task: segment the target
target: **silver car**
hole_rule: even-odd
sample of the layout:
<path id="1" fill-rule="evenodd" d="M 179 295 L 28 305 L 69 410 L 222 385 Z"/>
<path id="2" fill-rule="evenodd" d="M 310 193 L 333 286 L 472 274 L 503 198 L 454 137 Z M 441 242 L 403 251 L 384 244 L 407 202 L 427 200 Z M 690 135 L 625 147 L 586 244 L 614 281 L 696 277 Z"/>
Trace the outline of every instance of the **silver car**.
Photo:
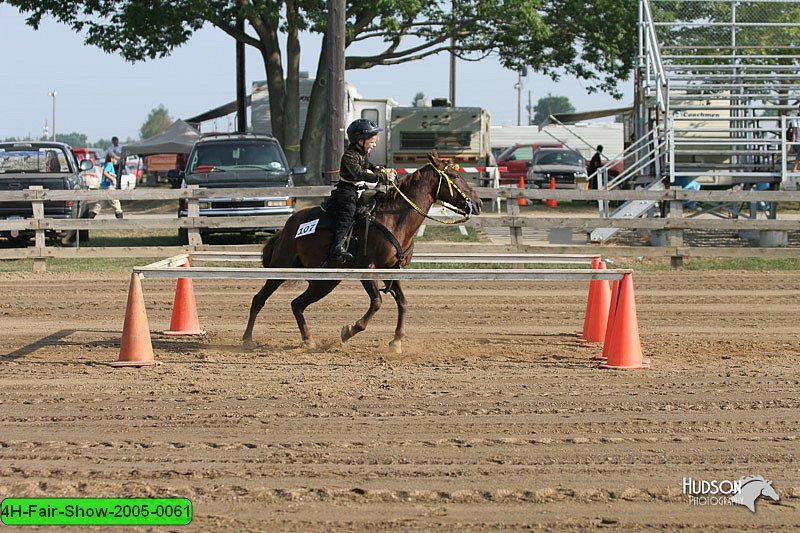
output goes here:
<path id="1" fill-rule="evenodd" d="M 526 179 L 526 185 L 530 188 L 550 188 L 551 177 L 557 189 L 568 189 L 585 188 L 588 178 L 585 158 L 578 152 L 567 148 L 541 148 L 535 152 Z"/>

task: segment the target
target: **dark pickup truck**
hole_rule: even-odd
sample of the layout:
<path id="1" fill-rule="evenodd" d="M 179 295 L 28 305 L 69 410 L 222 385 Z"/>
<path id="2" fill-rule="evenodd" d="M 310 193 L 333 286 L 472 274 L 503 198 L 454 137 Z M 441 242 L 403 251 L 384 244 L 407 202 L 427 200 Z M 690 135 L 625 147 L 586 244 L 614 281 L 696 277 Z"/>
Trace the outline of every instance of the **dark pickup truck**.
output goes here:
<path id="1" fill-rule="evenodd" d="M 24 142 L 0 142 L 0 191 L 21 191 L 37 185 L 50 190 L 76 190 L 82 188 L 80 172 L 92 168 L 91 161 L 86 160 L 78 162 L 70 146 L 63 143 L 38 141 Z M 46 218 L 64 219 L 69 218 L 78 218 L 80 211 L 80 203 L 71 201 L 52 201 L 44 203 L 44 214 Z M 5 202 L 0 202 L 0 219 L 8 220 L 30 218 L 33 214 L 31 202 Z M 0 232 L 1 235 L 17 245 L 24 245 L 35 236 L 33 231 L 24 231 L 10 230 Z M 72 231 L 61 235 L 63 244 L 74 244 L 76 232 Z"/>
<path id="2" fill-rule="evenodd" d="M 270 135 L 241 133 L 207 135 L 196 141 L 189 156 L 186 171 L 169 171 L 169 179 L 181 179 L 183 188 L 193 184 L 205 189 L 228 188 L 293 187 L 293 176 L 306 173 L 305 167 L 289 168 L 284 152 L 277 140 Z M 278 196 L 260 196 L 241 198 L 216 197 L 209 191 L 210 196 L 200 201 L 200 217 L 231 217 L 277 215 L 290 215 L 295 211 L 294 200 L 289 193 Z M 279 227 L 259 228 L 203 228 L 200 235 L 215 232 L 253 232 L 257 230 L 275 230 Z M 182 227 L 179 231 L 179 243 L 188 245 L 188 231 Z M 179 211 L 179 217 L 188 217 L 188 205 L 182 200 Z"/>

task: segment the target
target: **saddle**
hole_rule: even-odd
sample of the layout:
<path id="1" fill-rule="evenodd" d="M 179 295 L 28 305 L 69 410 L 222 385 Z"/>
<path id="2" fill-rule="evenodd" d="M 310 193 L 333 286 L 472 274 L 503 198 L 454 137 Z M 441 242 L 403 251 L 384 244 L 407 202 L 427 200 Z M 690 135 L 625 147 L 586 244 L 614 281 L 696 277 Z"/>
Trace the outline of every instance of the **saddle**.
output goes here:
<path id="1" fill-rule="evenodd" d="M 396 255 L 400 266 L 404 265 L 413 248 L 413 242 L 409 250 L 403 250 L 398 240 L 391 231 L 375 219 L 374 214 L 378 202 L 385 192 L 377 190 L 367 190 L 362 193 L 358 200 L 354 223 L 349 229 L 347 237 L 347 250 L 355 256 L 360 248 L 366 255 L 366 245 L 369 234 L 370 226 L 375 226 L 396 249 Z M 336 222 L 329 196 L 317 207 L 312 208 L 303 218 L 300 225 L 309 224 L 318 219 L 315 229 L 335 229 Z M 354 233 L 354 228 L 364 227 L 363 235 L 364 245 L 359 247 L 359 238 Z"/>

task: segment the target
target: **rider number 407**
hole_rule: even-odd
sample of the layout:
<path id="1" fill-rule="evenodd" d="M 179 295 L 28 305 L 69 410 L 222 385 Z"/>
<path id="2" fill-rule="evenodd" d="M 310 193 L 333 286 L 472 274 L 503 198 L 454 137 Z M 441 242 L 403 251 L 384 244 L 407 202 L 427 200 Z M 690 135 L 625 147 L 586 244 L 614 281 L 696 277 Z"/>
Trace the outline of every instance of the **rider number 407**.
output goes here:
<path id="1" fill-rule="evenodd" d="M 191 501 L 186 498 L 5 498 L 0 505 L 0 521 L 6 525 L 187 525 L 191 522 L 193 510 Z"/>

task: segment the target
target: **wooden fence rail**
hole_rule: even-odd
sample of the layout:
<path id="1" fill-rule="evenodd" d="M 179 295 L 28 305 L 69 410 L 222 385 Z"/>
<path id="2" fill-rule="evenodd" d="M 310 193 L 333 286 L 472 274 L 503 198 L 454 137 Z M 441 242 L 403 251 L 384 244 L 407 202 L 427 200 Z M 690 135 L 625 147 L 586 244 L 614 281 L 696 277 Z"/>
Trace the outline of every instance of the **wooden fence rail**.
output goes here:
<path id="1" fill-rule="evenodd" d="M 60 191 L 39 189 L 0 192 L 0 202 L 31 202 L 33 219 L 0 220 L 0 231 L 35 231 L 35 247 L 0 249 L 0 259 L 34 258 L 40 261 L 38 268 L 43 269 L 44 259 L 50 257 L 160 257 L 172 255 L 182 250 L 207 250 L 212 248 L 202 244 L 200 229 L 281 227 L 288 216 L 208 217 L 198 216 L 200 199 L 211 197 L 291 196 L 295 198 L 320 198 L 329 194 L 330 186 L 310 186 L 293 188 L 157 189 Z M 482 247 L 496 251 L 592 253 L 598 249 L 597 245 L 535 247 L 523 245 L 521 238 L 523 228 L 589 230 L 596 228 L 629 228 L 664 232 L 667 236 L 664 247 L 613 248 L 616 255 L 640 255 L 677 257 L 705 255 L 730 256 L 765 256 L 765 248 L 715 248 L 710 252 L 683 246 L 682 230 L 726 230 L 760 232 L 779 232 L 800 231 L 800 218 L 756 219 L 705 219 L 682 217 L 680 206 L 684 202 L 746 203 L 765 202 L 800 202 L 800 191 L 694 191 L 679 189 L 656 191 L 637 190 L 619 191 L 518 189 L 514 188 L 477 188 L 480 198 L 507 200 L 508 213 L 474 217 L 465 224 L 477 228 L 505 227 L 509 229 L 512 241 L 509 247 L 474 245 L 471 250 Z M 612 219 L 596 217 L 559 217 L 555 211 L 548 217 L 522 216 L 519 211 L 516 199 L 521 197 L 536 201 L 545 199 L 596 201 L 649 200 L 669 203 L 676 208 L 669 218 Z M 79 249 L 47 246 L 44 237 L 46 231 L 83 230 L 97 231 L 106 230 L 173 229 L 177 232 L 180 227 L 188 230 L 190 246 L 122 247 L 83 247 Z M 44 217 L 44 203 L 50 201 L 70 201 L 91 203 L 103 199 L 117 199 L 128 202 L 163 200 L 175 200 L 175 211 L 171 214 L 132 216 L 121 219 L 53 219 Z M 800 257 L 800 248 L 770 247 L 769 255 L 779 257 Z M 197 216 L 177 218 L 178 202 L 181 198 L 188 203 L 189 211 Z"/>

